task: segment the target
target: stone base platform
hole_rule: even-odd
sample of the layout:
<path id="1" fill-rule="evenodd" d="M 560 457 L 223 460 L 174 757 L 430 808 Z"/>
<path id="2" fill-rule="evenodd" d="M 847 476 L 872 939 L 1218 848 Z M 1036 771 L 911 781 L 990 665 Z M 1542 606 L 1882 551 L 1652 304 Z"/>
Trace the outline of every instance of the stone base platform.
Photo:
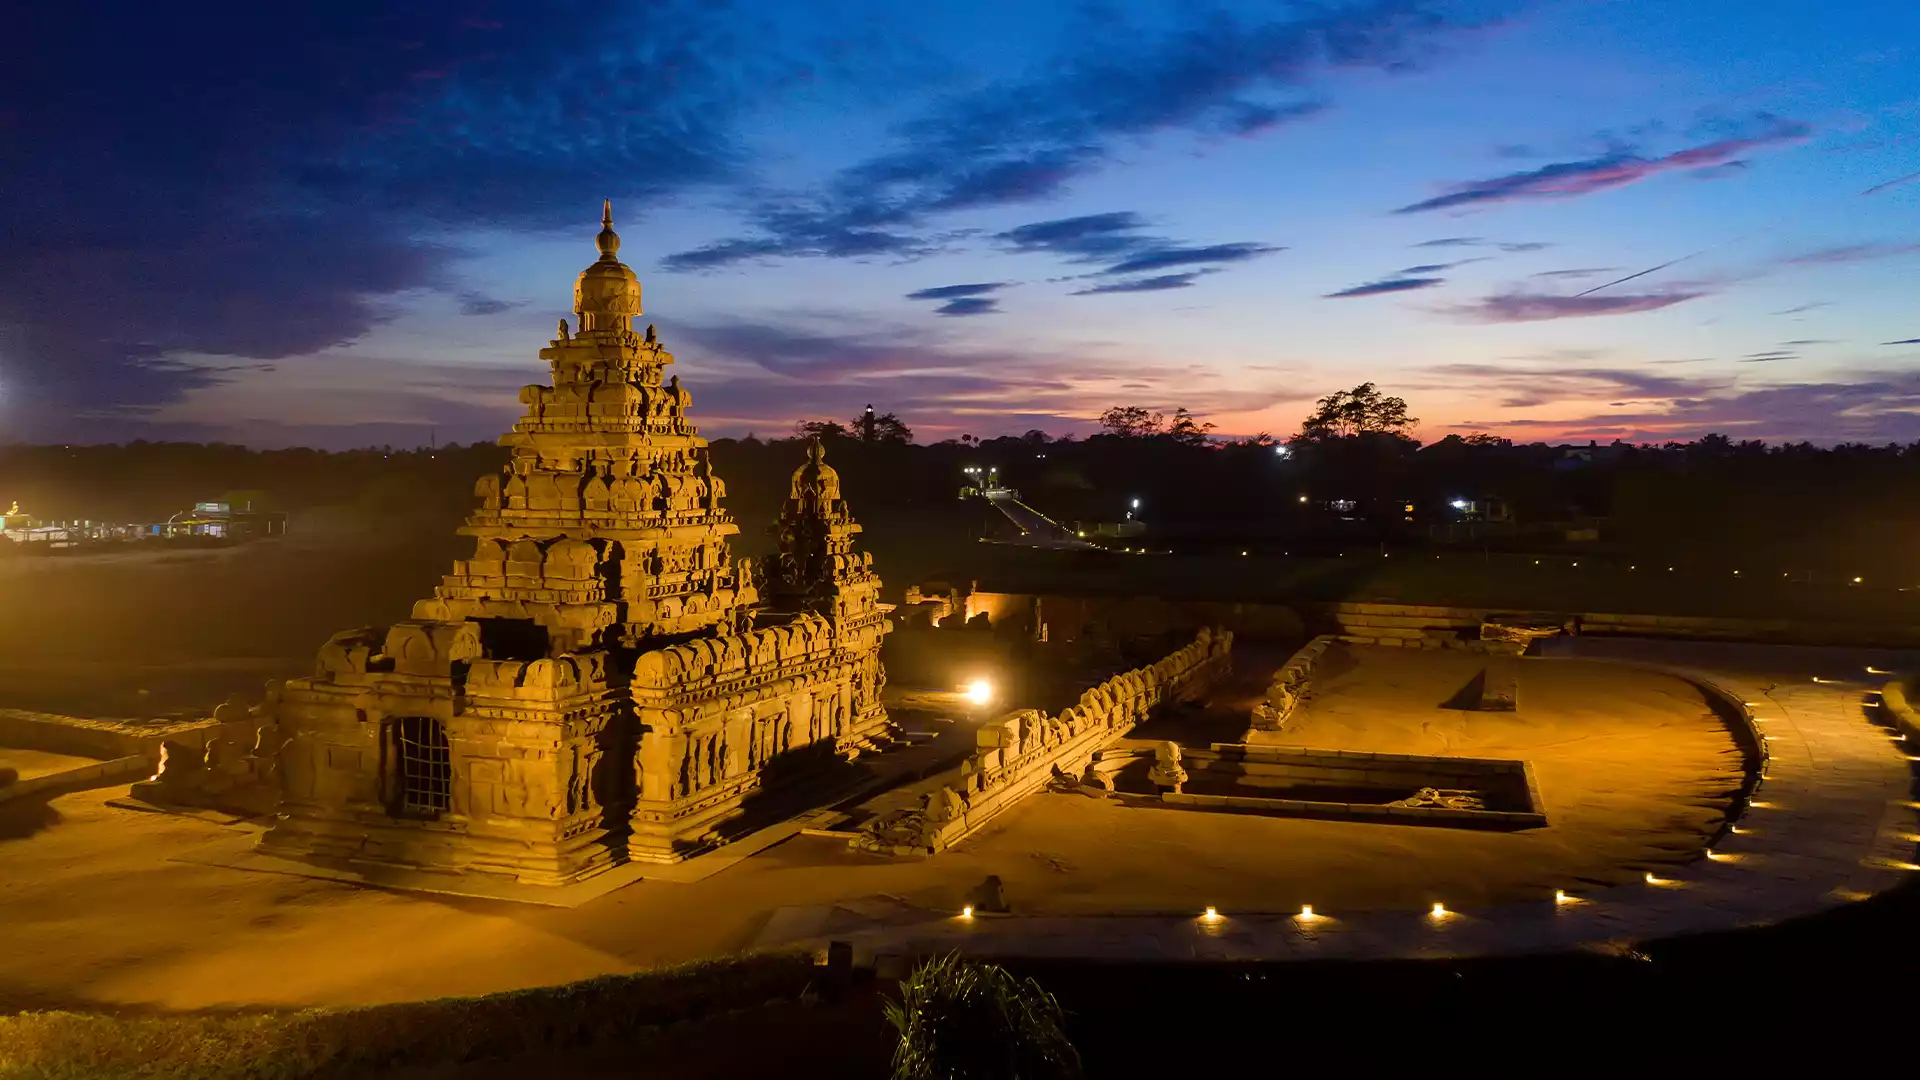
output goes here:
<path id="1" fill-rule="evenodd" d="M 502 875 L 471 873 L 457 874 L 337 860 L 302 860 L 261 852 L 257 846 L 266 826 L 258 821 L 238 822 L 233 835 L 174 858 L 177 862 L 322 879 L 387 889 L 535 904 L 548 907 L 575 908 L 641 880 L 684 883 L 698 882 L 809 829 L 827 828 L 846 816 L 832 811 L 816 811 L 760 830 L 722 848 L 675 864 L 623 863 L 585 880 L 562 886 L 527 884 Z"/>

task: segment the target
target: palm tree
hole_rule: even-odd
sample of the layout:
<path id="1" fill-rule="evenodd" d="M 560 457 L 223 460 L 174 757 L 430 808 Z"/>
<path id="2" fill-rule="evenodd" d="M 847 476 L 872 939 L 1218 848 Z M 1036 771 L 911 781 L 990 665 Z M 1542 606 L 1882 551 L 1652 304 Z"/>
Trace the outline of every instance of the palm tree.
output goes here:
<path id="1" fill-rule="evenodd" d="M 951 954 L 923 962 L 900 986 L 900 1001 L 886 1003 L 886 1016 L 901 1037 L 893 1058 L 893 1080 L 1066 1080 L 1079 1075 L 1079 1058 L 1062 1027 L 1062 1012 L 1056 1000 L 1031 979 L 1018 980 L 998 965 L 971 963 Z"/>

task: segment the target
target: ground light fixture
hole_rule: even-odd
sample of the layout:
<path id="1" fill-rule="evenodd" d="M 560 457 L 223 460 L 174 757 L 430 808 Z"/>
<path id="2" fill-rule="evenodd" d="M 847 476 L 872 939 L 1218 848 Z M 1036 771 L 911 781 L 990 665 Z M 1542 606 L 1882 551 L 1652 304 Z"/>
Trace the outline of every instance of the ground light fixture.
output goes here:
<path id="1" fill-rule="evenodd" d="M 1202 915 L 1203 919 L 1209 921 L 1218 921 L 1221 917 L 1214 906 L 1207 906 Z"/>
<path id="2" fill-rule="evenodd" d="M 1437 902 L 1432 905 L 1430 915 L 1436 919 L 1442 919 L 1450 915 L 1443 903 Z"/>
<path id="3" fill-rule="evenodd" d="M 1299 914 L 1300 919 L 1306 921 L 1310 921 L 1316 918 L 1312 905 L 1303 905 Z"/>
<path id="4" fill-rule="evenodd" d="M 993 686 L 987 679 L 977 678 L 970 681 L 964 689 L 963 693 L 968 703 L 977 706 L 987 705 L 993 698 Z"/>
<path id="5" fill-rule="evenodd" d="M 972 905 L 964 905 L 959 916 L 963 919 L 972 919 L 974 914 L 974 909 Z"/>
<path id="6" fill-rule="evenodd" d="M 1554 895 L 1554 899 L 1556 903 L 1562 905 L 1574 902 L 1574 898 L 1571 897 L 1563 890 L 1556 889 Z"/>

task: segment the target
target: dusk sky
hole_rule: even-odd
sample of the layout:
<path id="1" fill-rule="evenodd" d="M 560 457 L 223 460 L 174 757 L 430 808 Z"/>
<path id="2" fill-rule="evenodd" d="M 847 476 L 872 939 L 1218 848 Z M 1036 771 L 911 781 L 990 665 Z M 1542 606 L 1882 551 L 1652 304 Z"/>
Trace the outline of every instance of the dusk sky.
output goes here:
<path id="1" fill-rule="evenodd" d="M 1920 4 L 1905 0 L 1524 0 L 977 2 L 343 2 L 320 4 L 19 4 L 0 50 L 0 442 L 180 438 L 337 447 L 492 439 L 513 422 L 518 386 L 547 378 L 537 352 L 565 316 L 607 197 L 646 302 L 706 435 L 787 434 L 798 419 L 849 418 L 867 404 L 900 414 L 921 441 L 1042 430 L 1086 435 L 1108 405 L 1187 406 L 1229 434 L 1291 434 L 1318 396 L 1368 379 L 1408 400 L 1422 440 L 1479 430 L 1527 441 L 1695 438 L 1920 441 Z"/>

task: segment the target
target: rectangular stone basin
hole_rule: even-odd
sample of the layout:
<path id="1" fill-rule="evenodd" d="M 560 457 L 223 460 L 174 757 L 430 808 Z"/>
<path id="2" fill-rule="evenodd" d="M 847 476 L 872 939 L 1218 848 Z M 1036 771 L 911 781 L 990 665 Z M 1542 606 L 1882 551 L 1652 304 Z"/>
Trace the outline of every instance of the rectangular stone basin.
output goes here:
<path id="1" fill-rule="evenodd" d="M 1153 760 L 1153 749 L 1136 747 L 1103 751 L 1092 767 L 1096 773 L 1111 778 L 1114 789 L 1130 803 L 1154 799 L 1169 808 L 1491 829 L 1521 829 L 1545 826 L 1547 820 L 1528 763 L 1517 760 L 1440 757 L 1236 744 L 1213 744 L 1209 750 L 1184 750 L 1181 763 L 1189 776 L 1179 792 L 1157 789 L 1145 778 Z M 1474 809 L 1439 806 L 1393 806 L 1424 788 L 1471 792 L 1483 805 Z"/>

